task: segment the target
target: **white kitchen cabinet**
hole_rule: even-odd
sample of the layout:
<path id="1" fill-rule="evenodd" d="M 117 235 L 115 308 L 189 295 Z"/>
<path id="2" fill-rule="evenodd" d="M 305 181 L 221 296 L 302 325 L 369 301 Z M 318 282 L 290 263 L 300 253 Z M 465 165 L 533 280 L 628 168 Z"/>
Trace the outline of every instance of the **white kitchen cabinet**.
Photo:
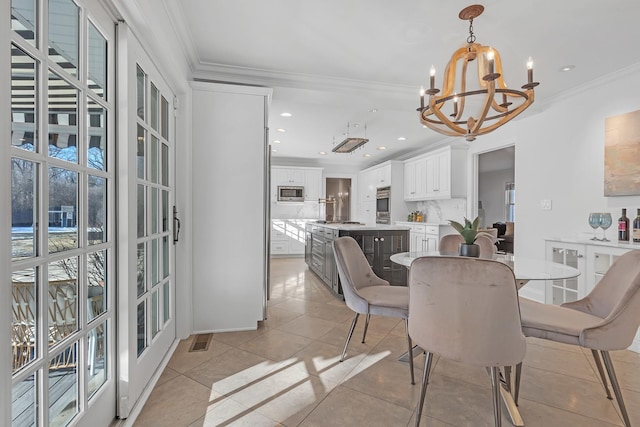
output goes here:
<path id="1" fill-rule="evenodd" d="M 427 251 L 429 252 L 438 250 L 440 239 L 445 235 L 457 233 L 450 225 L 444 224 L 423 223 L 411 222 L 396 221 L 396 225 L 406 226 L 410 227 L 410 251 L 413 252 L 419 251 L 423 252 Z"/>
<path id="2" fill-rule="evenodd" d="M 566 302 L 575 301 L 582 298 L 586 295 L 585 275 L 586 269 L 585 258 L 586 248 L 584 244 L 571 243 L 558 241 L 546 241 L 546 256 L 547 260 L 569 266 L 580 270 L 580 275 L 574 278 L 567 279 L 551 280 L 546 280 L 545 297 L 545 303 L 559 305 Z"/>
<path id="3" fill-rule="evenodd" d="M 322 169 L 318 168 L 307 168 L 304 172 L 304 183 L 305 201 L 317 201 L 323 197 L 322 188 Z"/>
<path id="4" fill-rule="evenodd" d="M 375 185 L 376 189 L 382 187 L 387 187 L 391 186 L 392 182 L 391 164 L 387 164 L 380 167 L 375 170 Z"/>
<path id="5" fill-rule="evenodd" d="M 358 202 L 358 221 L 367 224 L 376 224 L 376 203 L 375 198 L 373 200 L 363 201 Z"/>
<path id="6" fill-rule="evenodd" d="M 275 182 L 280 186 L 304 186 L 305 173 L 303 169 L 291 168 L 275 168 Z"/>
<path id="7" fill-rule="evenodd" d="M 358 176 L 358 199 L 360 202 L 375 201 L 376 195 L 376 182 L 377 176 L 375 170 L 365 170 L 360 172 Z"/>
<path id="8" fill-rule="evenodd" d="M 280 186 L 300 186 L 304 187 L 304 197 L 305 201 L 313 201 L 317 202 L 322 196 L 322 168 L 288 167 L 272 166 L 271 171 L 271 201 L 277 201 L 277 188 Z"/>
<path id="9" fill-rule="evenodd" d="M 360 172 L 358 176 L 358 207 L 359 211 L 356 215 L 361 218 L 367 217 L 372 222 L 366 222 L 374 224 L 376 219 L 375 215 L 376 213 L 375 206 L 377 189 L 383 187 L 391 187 L 390 194 L 389 213 L 390 223 L 406 218 L 408 210 L 404 200 L 403 190 L 404 180 L 404 167 L 403 162 L 397 161 L 388 161 L 381 164 L 371 167 Z M 365 206 L 371 211 L 365 214 L 359 210 Z M 369 204 L 362 206 L 360 205 L 366 202 L 373 202 L 373 209 L 369 208 Z"/>
<path id="10" fill-rule="evenodd" d="M 466 197 L 466 149 L 462 148 L 446 147 L 405 161 L 404 199 L 408 201 L 447 199 L 458 197 Z"/>
<path id="11" fill-rule="evenodd" d="M 287 219 L 272 219 L 271 223 L 270 248 L 272 256 L 293 256 L 303 255 L 305 250 L 305 220 Z"/>
<path id="12" fill-rule="evenodd" d="M 426 180 L 427 166 L 425 158 L 420 158 L 416 160 L 407 161 L 404 166 L 404 197 L 405 201 L 424 200 L 426 196 Z"/>
<path id="13" fill-rule="evenodd" d="M 618 257 L 629 251 L 629 248 L 612 247 L 593 245 L 588 245 L 587 248 L 586 289 L 587 294 L 594 288 L 609 268 Z"/>

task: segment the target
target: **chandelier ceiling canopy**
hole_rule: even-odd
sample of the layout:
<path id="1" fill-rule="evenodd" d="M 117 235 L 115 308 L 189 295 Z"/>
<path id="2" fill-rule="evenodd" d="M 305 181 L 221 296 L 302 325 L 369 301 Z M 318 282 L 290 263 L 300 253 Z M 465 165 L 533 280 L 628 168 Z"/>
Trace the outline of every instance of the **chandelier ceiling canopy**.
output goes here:
<path id="1" fill-rule="evenodd" d="M 459 14 L 460 19 L 469 21 L 469 34 L 466 45 L 455 51 L 445 69 L 442 90 L 435 87 L 436 68 L 432 65 L 430 71 L 430 83 L 428 89 L 420 88 L 420 106 L 417 110 L 422 124 L 431 129 L 448 136 L 464 136 L 467 141 L 473 141 L 476 137 L 490 132 L 505 124 L 528 108 L 534 101 L 534 89 L 539 83 L 533 81 L 533 62 L 530 56 L 527 65 L 527 82 L 520 90 L 507 87 L 503 79 L 502 62 L 500 55 L 495 48 L 475 43 L 476 38 L 473 32 L 473 20 L 485 11 L 483 5 L 472 5 L 463 9 Z"/>

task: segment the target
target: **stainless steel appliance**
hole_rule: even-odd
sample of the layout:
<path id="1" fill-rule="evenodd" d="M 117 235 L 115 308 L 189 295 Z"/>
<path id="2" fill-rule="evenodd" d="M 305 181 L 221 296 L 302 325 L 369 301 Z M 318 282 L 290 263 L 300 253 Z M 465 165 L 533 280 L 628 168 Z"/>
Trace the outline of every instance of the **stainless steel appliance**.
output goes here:
<path id="1" fill-rule="evenodd" d="M 382 187 L 377 189 L 376 196 L 376 223 L 381 224 L 390 224 L 390 187 Z"/>
<path id="2" fill-rule="evenodd" d="M 277 188 L 278 202 L 304 202 L 304 186 L 278 186 Z"/>
<path id="3" fill-rule="evenodd" d="M 351 179 L 347 178 L 326 178 L 326 198 L 324 203 L 326 203 L 325 216 L 325 220 L 331 222 L 344 222 L 350 220 L 350 203 Z"/>

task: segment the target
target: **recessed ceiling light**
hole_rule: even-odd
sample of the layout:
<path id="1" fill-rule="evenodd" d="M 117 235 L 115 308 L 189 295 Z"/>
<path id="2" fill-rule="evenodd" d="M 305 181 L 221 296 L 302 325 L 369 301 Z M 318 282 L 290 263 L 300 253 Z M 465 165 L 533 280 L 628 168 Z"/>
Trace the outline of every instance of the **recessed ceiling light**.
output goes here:
<path id="1" fill-rule="evenodd" d="M 564 72 L 573 71 L 571 70 L 575 69 L 575 65 L 565 65 L 560 68 L 559 71 Z"/>
<path id="2" fill-rule="evenodd" d="M 369 112 L 374 113 L 378 112 L 378 109 L 377 108 L 373 108 L 369 110 Z"/>
<path id="3" fill-rule="evenodd" d="M 368 154 L 364 154 L 363 157 L 369 157 L 372 155 L 370 154 L 366 153 Z"/>
<path id="4" fill-rule="evenodd" d="M 326 155 L 326 152 L 324 151 L 320 151 L 319 154 L 322 155 Z"/>
<path id="5" fill-rule="evenodd" d="M 282 117 L 292 117 L 292 114 L 288 112 L 284 112 L 279 115 Z"/>
<path id="6" fill-rule="evenodd" d="M 380 146 L 376 149 L 381 150 L 386 150 L 387 147 L 383 146 Z"/>
<path id="7" fill-rule="evenodd" d="M 276 144 L 280 144 L 282 142 L 279 140 L 273 140 L 272 143 Z"/>
<path id="8" fill-rule="evenodd" d="M 403 136 L 399 137 L 396 139 L 399 141 L 405 141 L 408 139 L 405 137 L 401 137 Z"/>
<path id="9" fill-rule="evenodd" d="M 279 128 L 275 130 L 278 132 L 285 133 L 286 131 L 287 130 L 283 128 Z"/>

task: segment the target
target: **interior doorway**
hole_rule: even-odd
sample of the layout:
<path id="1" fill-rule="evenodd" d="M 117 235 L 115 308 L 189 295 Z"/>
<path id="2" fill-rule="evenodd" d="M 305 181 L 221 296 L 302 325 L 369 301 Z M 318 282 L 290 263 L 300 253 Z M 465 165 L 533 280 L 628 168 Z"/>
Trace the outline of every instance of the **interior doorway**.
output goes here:
<path id="1" fill-rule="evenodd" d="M 478 154 L 478 175 L 477 179 L 478 187 L 478 213 L 481 228 L 498 228 L 499 250 L 513 253 L 513 245 L 515 222 L 515 194 L 516 190 L 515 173 L 515 146 L 510 146 Z"/>

